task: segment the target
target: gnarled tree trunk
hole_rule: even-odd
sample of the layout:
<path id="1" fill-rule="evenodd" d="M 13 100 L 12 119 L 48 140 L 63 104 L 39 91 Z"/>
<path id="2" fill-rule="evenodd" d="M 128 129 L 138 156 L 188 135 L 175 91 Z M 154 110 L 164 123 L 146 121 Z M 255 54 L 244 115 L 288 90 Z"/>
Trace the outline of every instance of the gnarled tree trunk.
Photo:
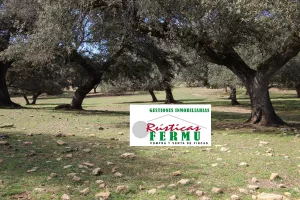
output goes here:
<path id="1" fill-rule="evenodd" d="M 70 109 L 79 110 L 83 109 L 82 108 L 82 105 L 83 101 L 86 96 L 95 86 L 96 85 L 100 83 L 101 79 L 93 78 L 89 80 L 86 83 L 79 87 L 78 88 L 75 92 L 74 97 L 73 95 L 72 101 L 70 105 Z"/>
<path id="2" fill-rule="evenodd" d="M 34 105 L 36 105 L 36 102 L 38 98 L 42 93 L 43 92 L 36 92 L 38 93 L 34 93 L 33 96 L 33 100 L 31 104 Z"/>
<path id="3" fill-rule="evenodd" d="M 178 102 L 174 99 L 171 88 L 167 88 L 165 90 L 166 96 L 166 100 L 165 103 L 167 104 L 176 103 Z"/>
<path id="4" fill-rule="evenodd" d="M 233 105 L 239 105 L 241 104 L 237 101 L 236 92 L 236 88 L 234 87 L 231 88 L 231 93 L 229 99 L 231 99 L 231 105 L 235 106 Z"/>
<path id="5" fill-rule="evenodd" d="M 11 101 L 7 86 L 6 81 L 6 74 L 8 69 L 10 65 L 11 64 L 5 63 L 4 64 L 1 60 L 0 63 L 0 107 L 19 107 L 21 106 Z"/>
<path id="6" fill-rule="evenodd" d="M 299 83 L 296 87 L 297 97 L 300 98 L 300 85 Z"/>
<path id="7" fill-rule="evenodd" d="M 81 55 L 75 50 L 73 50 L 71 57 L 71 61 L 76 63 L 82 67 L 84 69 L 85 69 L 89 76 L 89 80 L 85 83 L 77 88 L 71 102 L 71 104 L 60 105 L 55 108 L 58 109 L 67 109 L 78 110 L 82 110 L 82 105 L 83 101 L 88 93 L 94 89 L 97 85 L 99 85 L 102 79 L 104 72 L 108 70 L 110 66 L 116 63 L 117 62 L 117 58 L 123 53 L 125 48 L 122 46 L 120 49 L 109 58 L 107 60 L 102 66 L 102 71 L 100 72 L 95 69 L 93 65 L 93 62 L 87 58 Z"/>
<path id="8" fill-rule="evenodd" d="M 264 78 L 259 78 L 259 76 L 255 76 L 247 85 L 247 90 L 248 90 L 251 102 L 251 115 L 248 121 L 248 123 L 261 125 L 265 126 L 280 125 L 284 125 L 285 123 L 276 113 L 272 104 L 269 93 L 268 83 L 268 79 Z"/>
<path id="9" fill-rule="evenodd" d="M 178 102 L 174 99 L 172 92 L 172 88 L 170 82 L 171 82 L 172 74 L 169 72 L 164 72 L 164 78 L 163 85 L 166 95 L 166 96 L 165 104 L 169 104 L 176 103 Z"/>
<path id="10" fill-rule="evenodd" d="M 152 98 L 152 102 L 157 102 L 158 101 L 154 92 L 154 89 L 152 88 L 148 90 L 150 91 L 149 92 Z"/>

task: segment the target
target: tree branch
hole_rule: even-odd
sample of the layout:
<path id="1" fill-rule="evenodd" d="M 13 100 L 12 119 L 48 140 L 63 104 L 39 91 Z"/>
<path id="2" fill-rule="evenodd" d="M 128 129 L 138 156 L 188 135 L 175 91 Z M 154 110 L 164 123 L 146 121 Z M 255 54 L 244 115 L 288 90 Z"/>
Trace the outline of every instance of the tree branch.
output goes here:
<path id="1" fill-rule="evenodd" d="M 97 76 L 96 71 L 92 65 L 92 64 L 87 61 L 84 57 L 75 50 L 73 50 L 70 57 L 70 61 L 73 62 L 77 63 L 78 64 L 85 69 L 90 77 L 94 77 Z"/>
<path id="2" fill-rule="evenodd" d="M 300 37 L 295 32 L 288 37 L 283 46 L 278 49 L 271 57 L 262 63 L 257 67 L 259 73 L 263 73 L 266 77 L 270 77 L 271 76 L 278 70 L 284 66 L 287 62 L 298 54 L 300 50 Z"/>
<path id="3" fill-rule="evenodd" d="M 123 44 L 120 49 L 107 59 L 107 60 L 103 65 L 102 70 L 103 68 L 103 72 L 108 70 L 108 68 L 116 63 L 118 58 L 119 58 L 124 51 L 125 50 L 125 46 Z"/>

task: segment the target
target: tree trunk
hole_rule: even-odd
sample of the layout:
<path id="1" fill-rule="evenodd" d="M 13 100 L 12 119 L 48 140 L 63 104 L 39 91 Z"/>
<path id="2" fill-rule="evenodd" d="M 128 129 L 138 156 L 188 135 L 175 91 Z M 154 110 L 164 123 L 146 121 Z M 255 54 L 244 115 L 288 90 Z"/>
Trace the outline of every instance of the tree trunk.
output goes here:
<path id="1" fill-rule="evenodd" d="M 71 102 L 70 109 L 79 110 L 83 109 L 82 108 L 82 105 L 83 101 L 86 96 L 95 86 L 95 85 L 99 84 L 101 80 L 96 78 L 95 78 L 88 80 L 86 83 L 81 86 L 76 90 Z"/>
<path id="2" fill-rule="evenodd" d="M 276 114 L 270 98 L 268 87 L 268 79 L 264 78 L 260 78 L 257 74 L 247 85 L 247 90 L 248 90 L 251 102 L 251 115 L 248 121 L 248 123 L 261 125 L 264 126 L 284 125 L 286 123 Z"/>
<path id="3" fill-rule="evenodd" d="M 11 101 L 7 86 L 6 81 L 6 74 L 10 64 L 4 63 L 0 61 L 0 107 L 20 107 L 20 105 L 16 104 L 15 103 Z"/>
<path id="4" fill-rule="evenodd" d="M 29 105 L 30 103 L 28 99 L 26 94 L 24 92 L 23 96 L 26 102 L 26 105 Z"/>
<path id="5" fill-rule="evenodd" d="M 157 102 L 158 101 L 154 92 L 153 88 L 152 88 L 148 90 L 150 91 L 149 92 L 152 98 L 152 102 Z"/>
<path id="6" fill-rule="evenodd" d="M 88 74 L 89 76 L 89 80 L 81 86 L 78 87 L 72 99 L 72 101 L 70 105 L 61 105 L 56 107 L 56 109 L 67 109 L 82 110 L 82 104 L 84 99 L 88 93 L 94 89 L 96 85 L 100 84 L 103 74 L 103 73 L 109 69 L 109 67 L 117 62 L 117 58 L 124 52 L 124 46 L 121 47 L 121 48 L 103 63 L 101 72 L 97 71 L 93 66 L 93 64 L 90 60 L 85 58 L 81 55 L 75 50 L 72 51 L 72 54 L 70 59 L 71 61 L 76 63 L 82 67 Z"/>
<path id="7" fill-rule="evenodd" d="M 33 95 L 33 100 L 31 104 L 34 105 L 36 105 L 36 102 L 38 98 L 42 93 L 43 92 L 38 92 L 34 94 Z"/>
<path id="8" fill-rule="evenodd" d="M 296 87 L 297 97 L 300 98 L 300 85 L 299 83 Z"/>
<path id="9" fill-rule="evenodd" d="M 165 103 L 167 104 L 176 103 L 178 102 L 174 99 L 171 88 L 169 87 L 165 89 L 166 95 L 166 100 Z"/>
<path id="10" fill-rule="evenodd" d="M 234 105 L 239 105 L 241 104 L 237 101 L 236 92 L 236 88 L 234 87 L 231 88 L 231 93 L 229 99 L 231 99 L 231 105 L 236 106 Z"/>

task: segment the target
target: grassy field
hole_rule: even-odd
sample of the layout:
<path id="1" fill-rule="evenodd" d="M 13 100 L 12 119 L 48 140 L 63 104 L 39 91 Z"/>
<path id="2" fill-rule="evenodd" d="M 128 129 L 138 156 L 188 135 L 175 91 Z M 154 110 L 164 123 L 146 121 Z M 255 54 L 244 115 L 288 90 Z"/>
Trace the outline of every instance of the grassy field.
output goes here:
<path id="1" fill-rule="evenodd" d="M 263 192 L 290 195 L 289 199 L 300 199 L 300 139 L 299 135 L 300 131 L 300 99 L 297 99 L 294 91 L 284 91 L 272 90 L 271 94 L 274 105 L 279 115 L 294 126 L 287 128 L 262 128 L 243 124 L 249 115 L 250 102 L 243 90 L 238 92 L 238 100 L 243 105 L 236 107 L 231 106 L 226 94 L 221 90 L 213 90 L 194 88 L 178 88 L 174 90 L 175 98 L 185 104 L 212 104 L 212 147 L 178 147 L 174 148 L 160 147 L 129 147 L 129 104 L 149 104 L 151 97 L 147 94 L 142 94 L 119 96 L 90 95 L 84 102 L 84 111 L 62 111 L 54 110 L 55 106 L 62 103 L 69 103 L 71 93 L 56 97 L 51 97 L 44 96 L 38 100 L 38 105 L 15 110 L 4 109 L 0 110 L 0 124 L 13 124 L 14 127 L 0 128 L 0 134 L 8 134 L 9 138 L 2 141 L 7 141 L 9 145 L 0 143 L 0 199 L 61 199 L 62 194 L 67 194 L 73 199 L 95 199 L 95 194 L 108 191 L 111 193 L 111 199 L 168 199 L 175 194 L 180 199 L 199 199 L 195 191 L 203 191 L 208 198 L 215 199 L 230 199 L 231 195 L 236 194 L 242 199 L 252 199 L 252 195 L 256 195 Z M 137 157 L 133 159 L 124 159 L 119 156 L 126 152 L 135 153 Z M 102 168 L 103 174 L 95 177 L 91 171 L 97 167 Z M 223 193 L 217 195 L 211 191 L 213 187 L 222 188 Z M 280 177 L 273 181 L 269 180 L 271 173 L 278 173 Z M 258 185 L 260 189 L 253 191 L 247 188 L 249 184 Z M 176 184 L 182 179 L 190 179 L 189 183 L 185 185 Z M 106 184 L 105 188 L 101 188 L 95 180 L 103 180 Z M 123 176 L 117 177 L 111 172 L 114 167 Z M 117 192 L 117 186 L 128 186 L 127 190 Z M 24 105 L 24 99 L 15 97 L 13 100 Z M 164 92 L 158 92 L 157 98 L 164 100 Z M 79 192 L 88 187 L 90 192 L 84 195 Z M 182 173 L 179 177 L 171 174 L 178 170 Z M 84 161 L 94 165 L 89 167 L 83 166 Z M 157 189 L 155 194 L 148 194 L 148 190 Z M 57 140 L 62 140 L 66 145 L 58 145 Z M 246 162 L 249 166 L 240 166 L 241 162 Z M 251 182 L 254 176 L 257 180 L 256 184 Z M 279 184 L 284 184 L 285 188 L 279 188 Z M 48 177 L 54 172 L 56 176 Z M 74 174 L 69 173 L 77 173 L 74 181 Z"/>

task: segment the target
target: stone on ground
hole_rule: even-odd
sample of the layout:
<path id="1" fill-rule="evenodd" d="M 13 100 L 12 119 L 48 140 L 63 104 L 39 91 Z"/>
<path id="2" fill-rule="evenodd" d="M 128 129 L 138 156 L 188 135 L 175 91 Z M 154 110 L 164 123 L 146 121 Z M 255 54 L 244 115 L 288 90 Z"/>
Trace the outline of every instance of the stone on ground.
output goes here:
<path id="1" fill-rule="evenodd" d="M 177 176 L 181 175 L 181 172 L 179 170 L 172 173 L 173 176 Z"/>
<path id="2" fill-rule="evenodd" d="M 279 183 L 278 188 L 286 188 L 286 185 L 282 184 L 280 184 Z"/>
<path id="3" fill-rule="evenodd" d="M 199 200 L 210 200 L 212 199 L 206 196 L 202 196 L 204 197 L 199 198 Z"/>
<path id="4" fill-rule="evenodd" d="M 61 200 L 71 200 L 70 196 L 66 194 L 63 194 L 61 198 Z"/>
<path id="5" fill-rule="evenodd" d="M 181 180 L 177 182 L 177 184 L 184 185 L 188 184 L 190 181 L 189 179 L 181 179 Z"/>
<path id="6" fill-rule="evenodd" d="M 110 166 L 110 165 L 114 165 L 114 163 L 112 162 L 107 161 L 107 165 Z"/>
<path id="7" fill-rule="evenodd" d="M 102 180 L 96 180 L 95 183 L 97 184 L 101 184 L 105 182 Z"/>
<path id="8" fill-rule="evenodd" d="M 10 144 L 6 141 L 0 141 L 0 145 L 8 145 Z"/>
<path id="9" fill-rule="evenodd" d="M 100 198 L 104 200 L 108 200 L 109 199 L 111 195 L 110 192 L 101 192 L 97 194 L 96 193 L 95 198 L 100 199 Z"/>
<path id="10" fill-rule="evenodd" d="M 170 184 L 166 187 L 171 188 L 173 188 L 177 186 L 174 184 Z"/>
<path id="11" fill-rule="evenodd" d="M 57 143 L 60 147 L 61 146 L 68 144 L 67 143 L 61 140 L 58 140 Z"/>
<path id="12" fill-rule="evenodd" d="M 254 176 L 251 180 L 252 183 L 254 183 L 258 182 L 257 178 L 255 177 Z"/>
<path id="13" fill-rule="evenodd" d="M 77 176 L 75 176 L 71 179 L 76 182 L 82 181 L 81 180 L 81 178 Z"/>
<path id="14" fill-rule="evenodd" d="M 90 189 L 88 188 L 86 188 L 82 190 L 81 189 L 80 194 L 85 195 L 87 195 L 90 191 Z"/>
<path id="15" fill-rule="evenodd" d="M 162 189 L 166 187 L 163 183 L 162 185 L 157 186 L 157 189 Z"/>
<path id="16" fill-rule="evenodd" d="M 37 171 L 38 167 L 33 167 L 32 169 L 28 170 L 27 169 L 27 173 L 31 173 Z"/>
<path id="17" fill-rule="evenodd" d="M 68 158 L 72 158 L 73 156 L 73 154 L 68 154 L 64 157 Z"/>
<path id="18" fill-rule="evenodd" d="M 157 190 L 155 189 L 150 189 L 152 190 L 148 190 L 147 193 L 151 195 L 155 194 Z"/>
<path id="19" fill-rule="evenodd" d="M 198 197 L 205 195 L 204 194 L 204 192 L 199 190 L 198 190 L 195 192 Z"/>
<path id="20" fill-rule="evenodd" d="M 123 175 L 123 174 L 119 172 L 115 172 L 114 175 L 116 177 L 122 177 Z"/>
<path id="21" fill-rule="evenodd" d="M 245 167 L 249 166 L 246 162 L 242 162 L 238 165 L 240 166 L 244 166 Z"/>
<path id="22" fill-rule="evenodd" d="M 82 165 L 89 167 L 94 167 L 94 164 L 87 162 L 83 162 Z"/>
<path id="23" fill-rule="evenodd" d="M 259 189 L 259 186 L 255 185 L 248 185 L 248 189 L 255 190 Z"/>
<path id="24" fill-rule="evenodd" d="M 91 152 L 91 149 L 83 149 L 84 152 L 89 153 Z"/>
<path id="25" fill-rule="evenodd" d="M 277 173 L 272 173 L 270 177 L 270 179 L 271 181 L 277 179 L 275 178 L 279 178 L 279 174 Z"/>
<path id="26" fill-rule="evenodd" d="M 268 145 L 270 143 L 265 141 L 260 141 L 260 144 L 263 145 Z"/>
<path id="27" fill-rule="evenodd" d="M 248 194 L 248 190 L 241 188 L 239 188 L 239 192 L 244 194 Z"/>
<path id="28" fill-rule="evenodd" d="M 116 173 L 118 168 L 119 167 L 116 167 L 112 168 L 112 173 Z"/>
<path id="29" fill-rule="evenodd" d="M 33 192 L 40 193 L 47 191 L 43 188 L 35 188 L 33 191 Z"/>
<path id="30" fill-rule="evenodd" d="M 145 186 L 141 185 L 139 186 L 139 190 L 145 190 L 147 188 Z"/>
<path id="31" fill-rule="evenodd" d="M 101 168 L 95 168 L 92 172 L 93 175 L 96 176 L 103 174 L 102 173 L 102 172 Z"/>
<path id="32" fill-rule="evenodd" d="M 122 158 L 129 159 L 133 159 L 137 157 L 134 153 L 125 153 L 120 156 Z"/>
<path id="33" fill-rule="evenodd" d="M 67 169 L 73 167 L 73 165 L 67 165 L 62 168 Z"/>
<path id="34" fill-rule="evenodd" d="M 173 200 L 175 200 L 179 198 L 175 195 L 173 195 L 168 199 Z"/>
<path id="35" fill-rule="evenodd" d="M 67 176 L 71 178 L 72 178 L 78 174 L 79 173 L 68 173 Z"/>
<path id="36" fill-rule="evenodd" d="M 121 186 L 117 186 L 117 192 L 127 191 L 128 190 L 128 186 L 120 185 Z"/>
<path id="37" fill-rule="evenodd" d="M 213 187 L 211 191 L 211 192 L 215 194 L 219 194 L 223 193 L 222 189 L 221 188 Z"/>
<path id="38" fill-rule="evenodd" d="M 285 198 L 281 195 L 270 193 L 262 193 L 258 195 L 257 198 L 259 200 L 282 200 Z"/>
<path id="39" fill-rule="evenodd" d="M 57 175 L 56 173 L 51 173 L 48 177 L 47 179 L 50 180 L 54 177 L 58 176 Z"/>
<path id="40" fill-rule="evenodd" d="M 227 152 L 229 149 L 230 148 L 222 147 L 221 146 L 220 151 L 225 152 Z"/>
<path id="41" fill-rule="evenodd" d="M 240 200 L 240 197 L 237 195 L 232 195 L 231 198 L 231 200 Z"/>

